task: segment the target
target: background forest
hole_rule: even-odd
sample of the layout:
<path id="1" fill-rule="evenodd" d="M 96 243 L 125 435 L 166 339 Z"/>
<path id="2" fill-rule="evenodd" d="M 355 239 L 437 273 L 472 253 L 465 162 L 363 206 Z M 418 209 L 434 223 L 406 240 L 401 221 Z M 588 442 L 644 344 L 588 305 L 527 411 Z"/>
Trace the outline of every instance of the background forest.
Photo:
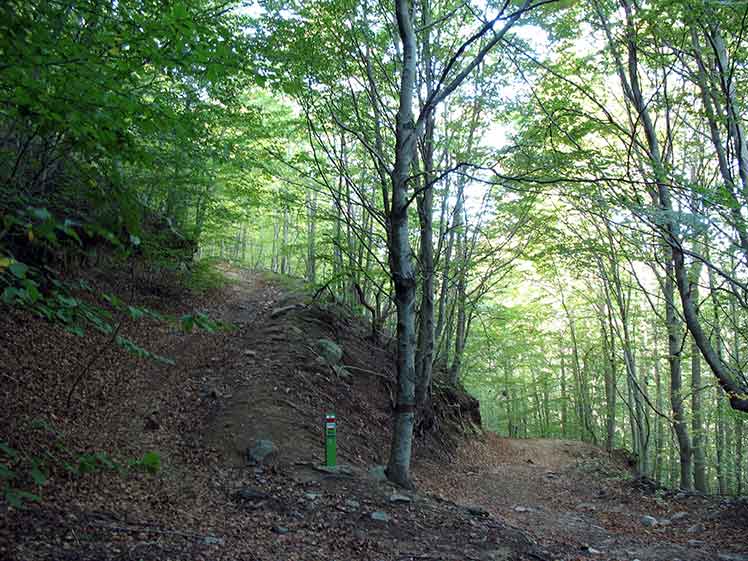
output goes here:
<path id="1" fill-rule="evenodd" d="M 413 430 L 429 430 L 432 386 L 462 385 L 480 399 L 485 427 L 505 435 L 573 438 L 631 451 L 639 473 L 669 486 L 728 494 L 745 494 L 748 396 L 748 145 L 746 135 L 748 3 L 698 0 L 460 1 L 442 0 L 378 2 L 339 0 L 242 3 L 222 0 L 10 1 L 0 4 L 0 287 L 5 305 L 26 307 L 76 333 L 98 328 L 129 347 L 108 316 L 76 299 L 76 267 L 99 258 L 97 241 L 107 240 L 114 260 L 144 255 L 159 270 L 195 271 L 217 258 L 300 278 L 371 320 L 373 338 L 395 344 L 399 386 L 389 478 L 409 485 L 410 440 Z"/>

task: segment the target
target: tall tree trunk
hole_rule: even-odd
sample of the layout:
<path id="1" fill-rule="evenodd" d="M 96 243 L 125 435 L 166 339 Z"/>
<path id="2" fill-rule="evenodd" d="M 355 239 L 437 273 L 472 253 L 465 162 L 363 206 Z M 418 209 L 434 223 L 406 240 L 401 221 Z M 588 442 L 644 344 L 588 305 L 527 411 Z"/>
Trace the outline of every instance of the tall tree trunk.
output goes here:
<path id="1" fill-rule="evenodd" d="M 435 113 L 431 112 L 425 116 L 423 139 L 421 145 L 424 184 L 422 194 L 417 197 L 418 213 L 420 229 L 420 260 L 422 280 L 419 331 L 418 336 L 418 347 L 416 361 L 416 401 L 421 407 L 422 414 L 427 425 L 431 425 L 433 417 L 430 400 L 434 353 L 435 328 L 434 323 L 434 249 L 433 238 L 433 201 L 435 123 Z M 427 98 L 432 97 L 435 84 L 435 80 L 430 41 L 430 30 L 432 26 L 430 6 L 429 1 L 422 4 L 422 55 L 425 66 L 425 82 Z"/>
<path id="2" fill-rule="evenodd" d="M 725 431 L 725 426 L 723 400 L 723 392 L 718 389 L 716 393 L 715 447 L 716 463 L 716 469 L 718 485 L 718 491 L 720 495 L 725 495 L 728 493 L 726 472 Z"/>
<path id="3" fill-rule="evenodd" d="M 316 216 L 317 192 L 309 188 L 306 191 L 307 225 L 307 249 L 306 276 L 307 282 L 314 284 L 316 281 Z"/>
<path id="4" fill-rule="evenodd" d="M 439 284 L 438 307 L 434 336 L 436 348 L 435 355 L 435 360 L 439 360 L 443 330 L 446 323 L 447 307 L 447 301 L 452 250 L 453 250 L 454 238 L 453 230 L 451 227 L 451 221 L 447 221 L 446 214 L 450 192 L 448 189 L 441 200 L 441 214 L 439 238 L 440 242 L 446 237 L 446 246 L 443 253 L 439 251 L 439 258 L 442 263 L 441 268 L 441 276 Z"/>
<path id="5" fill-rule="evenodd" d="M 454 386 L 458 385 L 460 378 L 465 341 L 467 321 L 466 305 L 467 305 L 466 287 L 467 265 L 467 235 L 464 230 L 460 230 L 463 223 L 462 219 L 455 225 L 457 229 L 457 246 L 458 262 L 456 266 L 457 276 L 457 282 L 455 302 L 456 310 L 456 325 L 454 350 L 454 354 L 449 372 L 449 381 Z"/>
<path id="6" fill-rule="evenodd" d="M 699 338 L 696 329 L 701 330 L 697 320 L 694 326 L 695 312 L 690 298 L 688 281 L 686 277 L 684 257 L 678 230 L 678 225 L 672 217 L 673 211 L 669 188 L 669 182 L 661 154 L 658 136 L 639 82 L 637 26 L 634 20 L 635 4 L 630 0 L 622 0 L 626 26 L 625 46 L 627 58 L 625 66 L 616 48 L 609 23 L 600 6 L 596 5 L 600 19 L 605 31 L 625 96 L 636 113 L 634 121 L 640 121 L 646 138 L 647 158 L 656 183 L 656 199 L 660 209 L 668 218 L 664 225 L 664 241 L 670 248 L 670 255 L 667 259 L 665 281 L 663 290 L 666 302 L 666 321 L 668 329 L 668 344 L 671 379 L 671 402 L 674 428 L 678 438 L 680 465 L 680 485 L 685 489 L 691 488 L 691 449 L 683 409 L 678 320 L 674 298 L 674 284 L 677 284 L 688 326 L 698 344 Z M 699 348 L 705 350 L 700 343 Z"/>
<path id="7" fill-rule="evenodd" d="M 388 237 L 390 274 L 394 285 L 397 317 L 397 354 L 396 359 L 398 390 L 390 455 L 387 468 L 388 478 L 398 485 L 409 488 L 413 487 L 410 468 L 415 410 L 415 312 L 416 278 L 409 239 L 408 200 L 408 179 L 417 139 L 413 112 L 416 72 L 416 44 L 410 2 L 406 0 L 395 0 L 396 16 L 402 47 L 402 65 L 396 128 L 395 164 L 391 175 L 392 183 L 392 197 Z"/>
<path id="8" fill-rule="evenodd" d="M 273 231 L 272 254 L 271 268 L 273 273 L 278 273 L 279 269 L 279 251 L 280 241 L 279 243 L 280 235 L 280 224 L 278 220 L 277 214 L 275 214 L 273 218 Z"/>
<path id="9" fill-rule="evenodd" d="M 508 360 L 506 360 L 503 365 L 504 383 L 504 392 L 507 423 L 507 436 L 511 438 L 516 436 L 515 426 L 513 421 L 512 392 L 512 388 L 510 380 L 510 366 Z"/>
<path id="10" fill-rule="evenodd" d="M 687 489 L 692 489 L 691 446 L 683 406 L 683 395 L 681 361 L 680 355 L 681 351 L 681 334 L 674 297 L 673 266 L 669 262 L 666 268 L 666 275 L 664 285 L 664 292 L 666 307 L 666 321 L 668 329 L 668 355 L 670 370 L 670 393 L 671 407 L 673 414 L 673 424 L 679 447 L 680 469 L 680 488 Z"/>
<path id="11" fill-rule="evenodd" d="M 655 421 L 655 443 L 654 466 L 654 479 L 659 482 L 663 482 L 663 450 L 665 438 L 663 432 L 663 420 L 661 416 L 657 415 Z M 654 359 L 654 366 L 656 390 L 656 397 L 655 405 L 658 411 L 663 411 L 663 395 L 662 380 L 660 364 L 660 349 L 657 324 L 655 323 L 652 327 L 654 335 L 653 349 Z"/>
<path id="12" fill-rule="evenodd" d="M 738 496 L 742 496 L 744 492 L 744 471 L 745 467 L 744 460 L 744 419 L 738 415 L 735 419 L 734 423 L 735 445 L 735 494 Z"/>
<path id="13" fill-rule="evenodd" d="M 281 273 L 285 275 L 290 275 L 289 246 L 289 210 L 286 205 L 283 210 L 282 240 L 281 268 Z"/>
<path id="14" fill-rule="evenodd" d="M 737 496 L 743 496 L 743 481 L 745 465 L 744 463 L 743 430 L 744 416 L 737 412 L 734 421 L 734 425 L 733 429 L 735 454 L 734 455 L 734 491 Z M 736 369 L 739 369 L 742 361 L 741 340 L 741 335 L 736 324 L 733 330 L 732 353 L 732 361 Z M 730 315 L 737 320 L 738 316 L 736 298 L 733 294 L 730 299 Z"/>
<path id="15" fill-rule="evenodd" d="M 600 267 L 603 279 L 610 289 L 609 296 L 609 302 L 612 306 L 611 295 L 616 306 L 620 320 L 620 327 L 618 335 L 622 347 L 629 399 L 630 422 L 634 447 L 638 460 L 637 471 L 641 474 L 647 474 L 649 469 L 648 463 L 649 429 L 643 402 L 644 392 L 644 383 L 640 379 L 635 358 L 633 338 L 631 334 L 631 324 L 629 310 L 630 294 L 625 293 L 618 265 L 612 255 L 608 260 L 608 268 Z M 612 252 L 614 245 L 612 239 L 612 234 L 608 224 L 607 233 L 609 245 Z M 617 328 L 610 315 L 610 322 L 611 330 Z"/>
<path id="16" fill-rule="evenodd" d="M 458 235 L 458 229 L 461 225 L 463 213 L 464 191 L 464 179 L 459 177 L 455 205 L 452 215 L 451 226 L 449 231 L 440 291 L 439 312 L 435 333 L 435 337 L 437 346 L 436 355 L 438 359 L 443 359 L 445 365 L 449 364 L 448 359 L 451 335 L 450 316 L 453 312 L 453 305 L 449 305 L 448 291 L 451 281 L 450 272 L 459 265 L 452 266 L 453 249 L 455 245 L 455 240 Z"/>
<path id="17" fill-rule="evenodd" d="M 691 391 L 692 425 L 693 473 L 693 481 L 695 489 L 702 492 L 708 492 L 706 473 L 706 462 L 704 444 L 704 432 L 702 406 L 701 354 L 695 342 L 691 336 Z M 699 301 L 699 278 L 702 270 L 701 261 L 695 260 L 691 270 L 691 296 L 695 301 Z"/>
<path id="18" fill-rule="evenodd" d="M 561 396 L 561 427 L 562 435 L 565 439 L 569 435 L 568 426 L 568 396 L 566 386 L 565 357 L 562 351 L 560 362 L 560 374 Z"/>
<path id="19" fill-rule="evenodd" d="M 615 340 L 613 336 L 611 303 L 607 283 L 603 282 L 604 296 L 605 302 L 598 302 L 598 317 L 600 325 L 604 366 L 604 373 L 606 404 L 606 449 L 611 452 L 614 448 L 616 413 L 616 377 Z M 609 334 L 608 326 L 612 327 Z"/>

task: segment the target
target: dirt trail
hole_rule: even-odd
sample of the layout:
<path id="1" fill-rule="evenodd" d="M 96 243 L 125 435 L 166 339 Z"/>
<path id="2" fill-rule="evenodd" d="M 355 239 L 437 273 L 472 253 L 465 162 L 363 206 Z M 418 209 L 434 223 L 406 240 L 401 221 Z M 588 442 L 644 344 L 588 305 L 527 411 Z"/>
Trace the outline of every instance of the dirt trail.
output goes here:
<path id="1" fill-rule="evenodd" d="M 491 437 L 465 443 L 452 463 L 446 463 L 434 440 L 420 439 L 416 451 L 417 493 L 405 493 L 367 473 L 372 465 L 384 463 L 388 448 L 393 375 L 391 353 L 367 340 L 368 326 L 331 306 L 312 301 L 299 285 L 260 275 L 228 269 L 235 282 L 206 300 L 180 300 L 179 307 L 202 311 L 236 326 L 230 332 L 185 334 L 168 326 L 156 326 L 145 334 L 149 348 L 178 360 L 173 366 L 135 359 L 123 352 L 112 352 L 84 396 L 96 406 L 82 408 L 76 417 L 57 418 L 70 444 L 95 450 L 113 450 L 121 457 L 138 457 L 148 450 L 158 450 L 164 466 L 158 475 L 100 472 L 80 479 L 58 474 L 43 503 L 24 511 L 9 509 L 0 500 L 0 559 L 24 561 L 163 561 L 167 560 L 402 561 L 562 561 L 578 559 L 661 561 L 713 561 L 721 553 L 744 550 L 748 510 L 697 497 L 660 498 L 625 481 L 621 467 L 610 463 L 599 449 L 580 443 L 544 440 L 512 441 Z M 71 373 L 53 359 L 69 352 L 69 343 L 37 319 L 19 318 L 5 327 L 8 334 L 22 326 L 25 338 L 14 336 L 5 351 L 23 372 L 36 372 L 33 386 L 17 385 L 6 404 L 28 408 L 9 411 L 7 421 L 23 437 L 21 418 L 47 417 L 53 400 L 41 392 Z M 323 412 L 332 409 L 339 417 L 339 459 L 351 468 L 343 473 L 320 473 Z M 346 377 L 314 365 L 313 343 L 323 336 L 343 346 L 342 362 L 353 374 Z M 270 439 L 278 446 L 278 457 L 268 465 L 248 465 L 246 451 L 258 439 Z M 638 518 L 645 513 L 663 519 L 678 510 L 688 513 L 670 525 L 644 529 Z M 688 535 L 687 528 L 702 523 L 703 531 Z M 42 332 L 45 347 L 34 350 Z M 748 557 L 727 558 L 723 561 L 747 561 Z M 689 538 L 704 542 L 687 546 Z M 92 350 L 80 347 L 82 357 Z"/>
<path id="2" fill-rule="evenodd" d="M 748 541 L 745 537 L 747 508 L 744 503 L 725 502 L 713 497 L 657 492 L 647 485 L 630 478 L 622 465 L 611 460 L 605 452 L 593 446 L 578 442 L 545 439 L 511 440 L 490 435 L 482 442 L 469 442 L 461 448 L 457 463 L 447 471 L 429 464 L 420 470 L 425 485 L 452 500 L 480 505 L 493 515 L 524 531 L 556 559 L 577 559 L 661 561 L 689 561 L 748 560 Z M 657 518 L 657 525 L 648 528 L 641 521 L 642 515 Z"/>

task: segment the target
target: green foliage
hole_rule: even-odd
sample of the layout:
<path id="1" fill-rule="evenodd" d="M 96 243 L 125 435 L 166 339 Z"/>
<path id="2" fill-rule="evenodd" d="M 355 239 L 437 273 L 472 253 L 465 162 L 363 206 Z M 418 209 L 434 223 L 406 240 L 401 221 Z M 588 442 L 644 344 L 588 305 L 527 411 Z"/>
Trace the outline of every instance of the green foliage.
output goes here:
<path id="1" fill-rule="evenodd" d="M 179 319 L 183 330 L 190 333 L 195 327 L 197 327 L 211 333 L 216 331 L 225 326 L 219 322 L 214 321 L 209 318 L 203 313 L 196 313 L 192 314 L 185 314 Z"/>
<path id="2" fill-rule="evenodd" d="M 209 258 L 204 258 L 196 261 L 184 277 L 185 286 L 194 293 L 200 295 L 217 290 L 225 286 L 231 282 L 226 275 L 216 268 L 217 261 Z"/>
<path id="3" fill-rule="evenodd" d="M 161 459 L 160 455 L 154 452 L 146 452 L 142 457 L 136 460 L 131 460 L 128 465 L 132 469 L 143 471 L 151 474 L 155 474 L 159 472 L 161 468 Z"/>

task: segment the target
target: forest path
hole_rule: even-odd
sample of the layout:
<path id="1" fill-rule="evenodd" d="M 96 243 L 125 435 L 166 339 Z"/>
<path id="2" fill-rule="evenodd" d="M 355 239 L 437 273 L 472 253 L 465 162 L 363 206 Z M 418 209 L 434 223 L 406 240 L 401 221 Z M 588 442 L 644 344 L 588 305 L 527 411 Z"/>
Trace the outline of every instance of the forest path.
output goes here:
<path id="1" fill-rule="evenodd" d="M 312 302 L 298 281 L 228 268 L 225 273 L 235 281 L 206 298 L 183 297 L 175 314 L 198 310 L 235 326 L 229 331 L 185 333 L 165 323 L 127 325 L 129 334 L 155 352 L 176 358 L 173 365 L 141 360 L 113 348 L 82 393 L 77 416 L 57 419 L 71 448 L 112 451 L 122 461 L 157 450 L 163 466 L 157 474 L 99 472 L 78 478 L 58 473 L 42 503 L 26 510 L 9 510 L 0 501 L 0 559 L 19 561 L 217 561 L 521 561 L 618 560 L 663 561 L 745 561 L 748 557 L 721 557 L 717 554 L 744 549 L 748 508 L 699 497 L 661 498 L 631 483 L 624 469 L 607 460 L 607 454 L 585 443 L 544 440 L 506 440 L 493 436 L 467 441 L 450 464 L 428 438 L 417 440 L 415 471 L 418 493 L 402 492 L 367 468 L 387 461 L 394 373 L 390 351 L 370 343 L 367 325 L 329 303 Z M 45 415 L 56 381 L 71 372 L 62 360 L 73 348 L 83 359 L 99 349 L 94 339 L 63 338 L 41 319 L 0 318 L 11 345 L 0 349 L 0 364 L 18 362 L 34 383 L 17 385 L 7 422 Z M 348 471 L 329 474 L 314 467 L 322 461 L 323 414 L 330 409 L 338 413 L 338 461 L 350 464 Z M 342 363 L 351 370 L 347 377 L 315 364 L 314 344 L 322 337 L 336 341 L 343 349 Z M 247 449 L 258 439 L 271 439 L 278 448 L 277 461 L 255 466 L 247 462 Z M 643 527 L 638 518 L 645 513 L 661 519 L 679 510 L 688 514 L 669 526 Z M 688 535 L 687 528 L 702 523 L 704 531 Z M 173 303 L 161 294 L 151 295 L 158 302 Z M 688 539 L 703 540 L 703 545 L 687 546 Z"/>
<path id="2" fill-rule="evenodd" d="M 542 439 L 514 440 L 488 434 L 484 441 L 469 441 L 461 449 L 455 466 L 447 471 L 432 465 L 420 471 L 425 486 L 456 502 L 478 505 L 494 516 L 524 531 L 556 559 L 572 560 L 649 561 L 727 561 L 748 559 L 748 542 L 745 538 L 747 505 L 696 495 L 655 492 L 646 482 L 623 478 L 624 472 L 605 452 L 591 445 L 574 441 Z M 658 522 L 652 526 L 644 526 L 642 516 L 653 516 Z"/>

